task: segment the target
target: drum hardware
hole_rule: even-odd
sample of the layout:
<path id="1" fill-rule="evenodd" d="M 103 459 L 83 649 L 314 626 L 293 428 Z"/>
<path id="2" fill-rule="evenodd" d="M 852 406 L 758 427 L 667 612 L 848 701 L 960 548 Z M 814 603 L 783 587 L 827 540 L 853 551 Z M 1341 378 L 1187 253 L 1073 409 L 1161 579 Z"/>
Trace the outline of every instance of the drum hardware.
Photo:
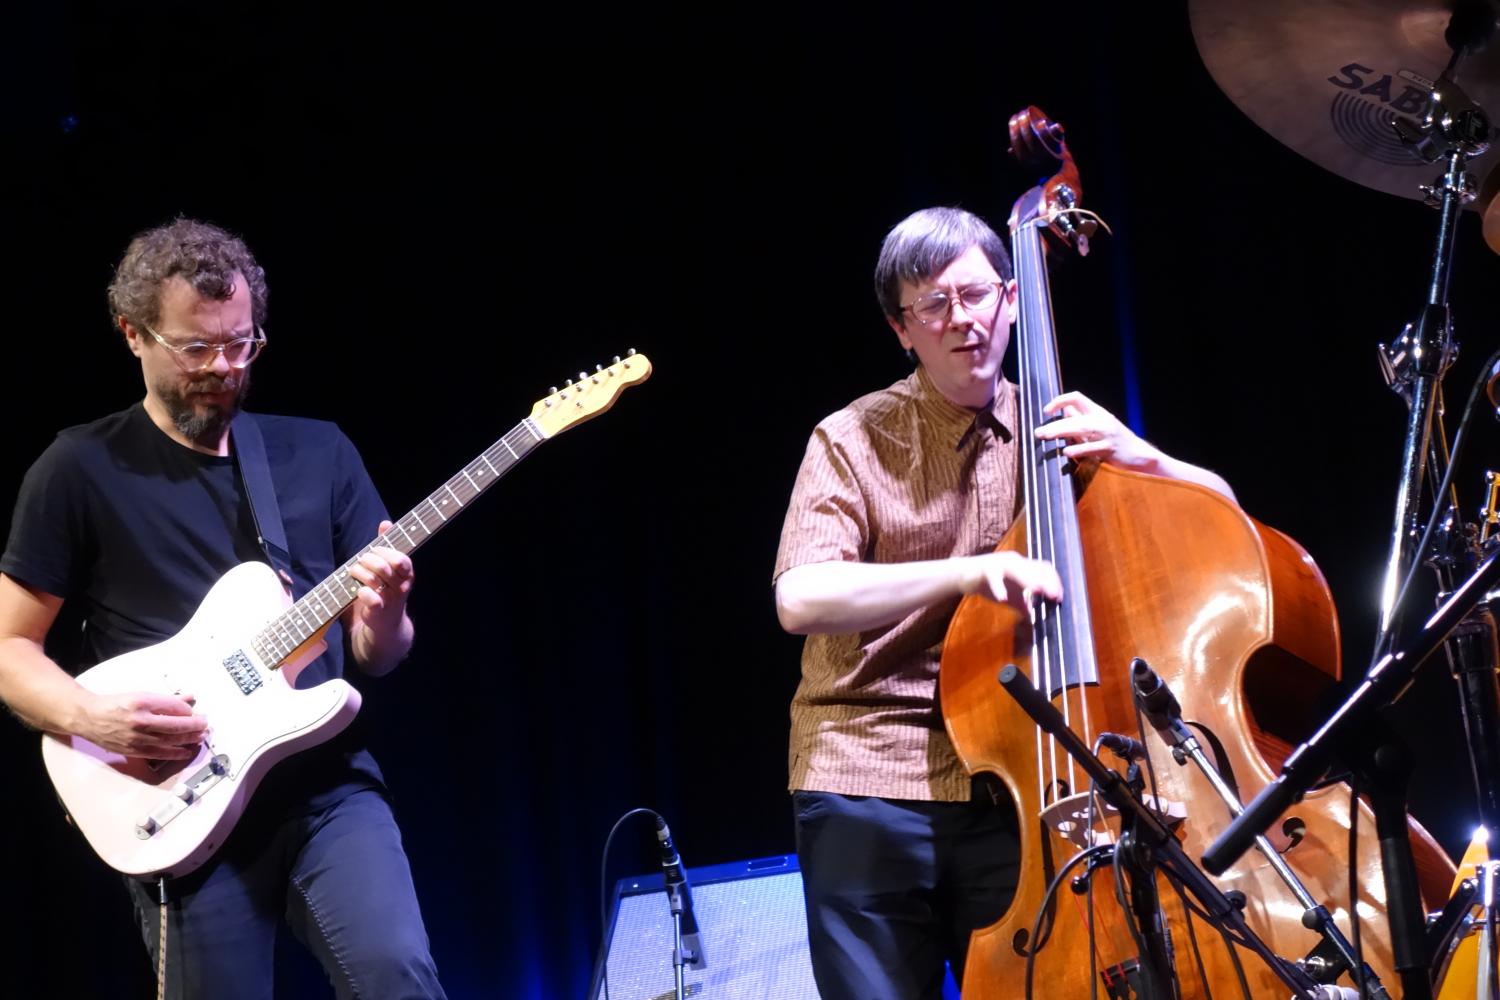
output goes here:
<path id="1" fill-rule="evenodd" d="M 1421 664 L 1442 645 L 1457 683 L 1481 821 L 1487 829 L 1500 829 L 1500 689 L 1496 684 L 1497 630 L 1487 602 L 1500 579 L 1496 550 L 1497 487 L 1493 473 L 1487 479 L 1487 504 L 1479 527 L 1464 523 L 1451 481 L 1464 427 L 1450 457 L 1444 428 L 1441 382 L 1457 351 L 1448 299 L 1456 226 L 1465 206 L 1480 211 L 1488 244 L 1500 251 L 1500 212 L 1492 125 L 1482 106 L 1500 95 L 1500 47 L 1486 48 L 1496 29 L 1496 9 L 1484 0 L 1461 0 L 1447 5 L 1389 0 L 1314 5 L 1285 0 L 1247 6 L 1226 0 L 1193 0 L 1190 6 L 1195 36 L 1210 72 L 1232 100 L 1267 132 L 1319 165 L 1365 186 L 1423 200 L 1440 210 L 1425 303 L 1412 323 L 1379 354 L 1385 382 L 1409 405 L 1403 456 L 1379 608 L 1379 629 L 1367 678 L 1312 738 L 1293 751 L 1280 774 L 1204 853 L 1205 868 L 1222 873 L 1266 827 L 1322 776 L 1336 757 L 1353 766 L 1370 790 L 1381 832 L 1392 935 L 1405 998 L 1431 997 L 1435 966 L 1463 924 L 1480 930 L 1476 996 L 1495 998 L 1494 865 L 1479 869 L 1479 917 L 1463 904 L 1449 905 L 1438 941 L 1426 940 L 1410 855 L 1396 834 L 1394 814 L 1404 810 L 1406 766 L 1391 742 L 1362 738 L 1378 711 L 1402 697 Z M 1418 629 L 1405 628 L 1414 577 L 1424 564 L 1438 575 L 1438 610 Z M 1495 407 L 1500 359 L 1493 359 L 1483 387 Z M 1418 183 L 1418 172 L 1440 162 L 1443 174 L 1429 184 Z M 1423 487 L 1431 487 L 1432 510 L 1422 531 Z M 1469 421 L 1478 386 L 1462 419 Z"/>

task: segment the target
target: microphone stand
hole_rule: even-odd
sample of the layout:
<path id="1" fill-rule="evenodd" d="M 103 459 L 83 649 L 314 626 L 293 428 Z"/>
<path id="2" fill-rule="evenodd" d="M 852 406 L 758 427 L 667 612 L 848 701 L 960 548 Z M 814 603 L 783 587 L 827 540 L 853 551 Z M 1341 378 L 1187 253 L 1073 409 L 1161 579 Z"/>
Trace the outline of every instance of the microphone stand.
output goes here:
<path id="1" fill-rule="evenodd" d="M 1417 670 L 1467 617 L 1469 610 L 1500 582 L 1500 555 L 1493 554 L 1447 599 L 1404 647 L 1382 657 L 1371 669 L 1362 683 L 1325 724 L 1287 758 L 1278 777 L 1266 786 L 1210 846 L 1201 859 L 1210 873 L 1221 874 L 1248 849 L 1255 837 L 1322 778 L 1336 754 L 1353 747 L 1358 757 L 1359 733 L 1374 722 L 1375 713 L 1412 684 Z M 1403 812 L 1398 846 L 1393 838 L 1388 858 L 1386 830 L 1381 830 L 1382 858 L 1389 863 L 1386 872 L 1393 944 L 1406 998 L 1431 997 L 1426 961 L 1410 962 L 1422 954 L 1422 918 Z M 1375 768 L 1394 763 L 1384 747 L 1369 755 Z M 1413 971 L 1421 969 L 1420 983 Z M 1381 812 L 1377 799 L 1377 821 Z"/>
<path id="2" fill-rule="evenodd" d="M 664 883 L 673 924 L 673 950 L 674 986 L 676 1000 L 686 1000 L 685 968 L 703 969 L 707 964 L 687 877 L 679 855 L 672 841 L 670 831 L 664 819 L 657 814 L 657 836 L 664 872 Z M 684 947 L 685 938 L 691 942 L 689 949 Z"/>
<path id="3" fill-rule="evenodd" d="M 1243 913 L 1187 856 L 1170 830 L 1153 811 L 1146 807 L 1119 773 L 1103 764 L 1068 726 L 1059 712 L 1013 663 L 1000 672 L 999 683 L 1038 726 L 1055 738 L 1091 778 L 1102 797 L 1118 811 L 1134 845 L 1126 855 L 1137 868 L 1132 883 L 1155 885 L 1155 867 L 1159 866 L 1195 897 L 1216 924 L 1235 932 L 1301 1000 L 1316 1000 L 1320 986 L 1305 971 L 1275 955 L 1246 923 Z M 1155 965 L 1148 980 L 1151 991 L 1143 994 L 1152 999 L 1175 996 L 1173 972 L 1167 959 L 1165 940 L 1148 941 L 1148 954 L 1141 955 L 1141 966 Z M 1152 912 L 1141 926 L 1156 933 L 1158 914 Z M 1120 848 L 1126 844 L 1122 835 Z"/>
<path id="4" fill-rule="evenodd" d="M 1302 961 L 1302 967 L 1315 966 L 1309 973 L 1320 983 L 1332 983 L 1345 968 L 1357 984 L 1360 979 L 1356 972 L 1361 965 L 1353 947 L 1338 928 L 1326 906 L 1315 900 L 1281 855 L 1263 834 L 1257 834 L 1254 843 L 1272 869 L 1281 879 L 1303 907 L 1303 925 L 1321 935 L 1325 943 Z M 1204 752 L 1199 741 L 1175 711 L 1158 731 L 1171 749 L 1174 760 L 1184 767 L 1190 758 L 1226 805 L 1233 818 L 1245 812 L 1242 803 Z M 1389 995 L 1376 973 L 1368 964 L 1363 964 L 1364 983 L 1373 1000 L 1390 1000 Z M 1331 951 L 1337 959 L 1323 957 Z"/>
<path id="5" fill-rule="evenodd" d="M 682 888 L 685 883 L 668 878 L 665 886 L 672 918 L 674 947 L 672 960 L 674 969 L 674 988 L 676 1000 L 685 1000 L 686 995 L 685 982 L 685 968 L 693 960 L 684 952 L 682 927 L 684 906 Z"/>

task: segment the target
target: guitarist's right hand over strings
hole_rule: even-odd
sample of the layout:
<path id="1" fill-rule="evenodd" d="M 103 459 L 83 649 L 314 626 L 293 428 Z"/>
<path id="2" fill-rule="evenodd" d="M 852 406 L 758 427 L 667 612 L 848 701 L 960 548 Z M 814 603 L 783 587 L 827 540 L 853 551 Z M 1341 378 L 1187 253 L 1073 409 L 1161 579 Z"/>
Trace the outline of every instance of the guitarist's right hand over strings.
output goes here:
<path id="1" fill-rule="evenodd" d="M 78 734 L 105 749 L 128 756 L 167 760 L 190 759 L 196 755 L 206 735 L 208 719 L 193 712 L 194 700 L 190 694 L 178 696 L 140 691 L 120 694 L 90 695 L 84 703 L 84 720 Z"/>

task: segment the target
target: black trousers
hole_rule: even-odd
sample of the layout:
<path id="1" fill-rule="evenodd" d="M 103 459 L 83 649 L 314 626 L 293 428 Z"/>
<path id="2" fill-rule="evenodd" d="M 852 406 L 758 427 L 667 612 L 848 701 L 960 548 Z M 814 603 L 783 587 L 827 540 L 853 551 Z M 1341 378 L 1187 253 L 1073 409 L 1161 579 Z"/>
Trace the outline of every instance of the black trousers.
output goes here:
<path id="1" fill-rule="evenodd" d="M 272 822 L 248 814 L 210 865 L 168 885 L 167 996 L 173 1000 L 270 1000 L 274 980 L 273 954 L 278 924 L 283 920 L 322 963 L 339 999 L 443 1000 L 406 858 L 390 806 L 382 792 L 360 790 L 319 812 Z M 127 878 L 154 971 L 160 948 L 160 918 L 155 885 Z"/>
<path id="2" fill-rule="evenodd" d="M 995 922 L 1008 907 L 1019 878 L 1019 842 L 1014 808 L 1007 796 L 996 803 L 985 784 L 977 781 L 973 801 L 960 803 L 912 801 L 800 791 L 793 792 L 797 847 L 804 880 L 811 956 L 815 979 L 823 1000 L 936 1000 L 941 997 L 946 962 L 960 983 L 971 930 Z"/>

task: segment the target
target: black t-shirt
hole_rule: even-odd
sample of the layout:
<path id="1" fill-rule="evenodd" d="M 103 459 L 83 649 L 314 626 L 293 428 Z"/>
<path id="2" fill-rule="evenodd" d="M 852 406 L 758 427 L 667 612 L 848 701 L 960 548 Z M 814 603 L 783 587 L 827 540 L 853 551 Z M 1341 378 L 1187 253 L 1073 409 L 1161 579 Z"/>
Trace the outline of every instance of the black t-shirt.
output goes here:
<path id="1" fill-rule="evenodd" d="M 49 649 L 70 670 L 168 639 L 183 628 L 213 583 L 242 561 L 265 561 L 235 458 L 204 455 L 168 438 L 139 404 L 100 420 L 62 431 L 27 472 L 20 491 L 0 571 L 34 588 L 65 599 L 66 622 L 82 621 L 82 636 L 49 637 Z M 373 540 L 386 511 L 352 443 L 330 422 L 257 414 L 290 552 L 295 595 L 300 597 Z M 357 735 L 357 725 L 340 737 L 274 768 L 266 783 L 318 806 L 356 787 L 383 787 L 379 771 Z M 347 643 L 337 620 L 326 633 L 327 651 L 301 672 L 296 685 L 302 689 L 342 675 Z M 279 772 L 298 771 L 295 783 Z"/>

